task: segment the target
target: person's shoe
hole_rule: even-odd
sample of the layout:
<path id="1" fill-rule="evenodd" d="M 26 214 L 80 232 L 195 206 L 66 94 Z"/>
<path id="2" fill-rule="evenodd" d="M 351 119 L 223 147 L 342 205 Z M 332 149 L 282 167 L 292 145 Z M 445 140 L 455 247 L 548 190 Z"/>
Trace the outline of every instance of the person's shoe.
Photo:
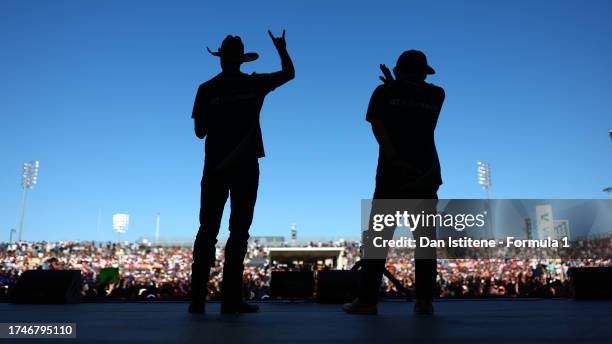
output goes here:
<path id="1" fill-rule="evenodd" d="M 202 301 L 194 301 L 192 300 L 188 308 L 188 312 L 192 314 L 200 314 L 204 313 L 205 309 L 205 303 Z"/>
<path id="2" fill-rule="evenodd" d="M 242 300 L 237 303 L 222 302 L 221 307 L 221 314 L 230 314 L 251 313 L 255 313 L 259 311 L 259 306 L 250 304 Z"/>
<path id="3" fill-rule="evenodd" d="M 418 315 L 431 315 L 434 313 L 433 304 L 431 299 L 417 299 L 415 303 L 414 309 L 414 313 Z"/>
<path id="4" fill-rule="evenodd" d="M 377 315 L 377 305 L 374 303 L 367 303 L 362 301 L 358 298 L 350 303 L 344 304 L 342 308 L 344 312 L 349 314 L 370 315 Z"/>

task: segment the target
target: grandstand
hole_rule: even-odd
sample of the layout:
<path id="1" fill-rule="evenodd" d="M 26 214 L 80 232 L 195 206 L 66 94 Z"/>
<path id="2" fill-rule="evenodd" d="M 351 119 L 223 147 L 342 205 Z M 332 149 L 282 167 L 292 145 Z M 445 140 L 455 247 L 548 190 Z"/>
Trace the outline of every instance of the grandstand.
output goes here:
<path id="1" fill-rule="evenodd" d="M 15 322 L 60 322 L 77 323 L 77 341 L 129 343 L 139 341 L 166 343 L 199 341 L 232 343 L 237 342 L 261 343 L 276 342 L 376 342 L 379 337 L 388 342 L 542 342 L 608 342 L 612 336 L 610 302 L 578 302 L 568 299 L 567 269 L 571 266 L 612 265 L 609 257 L 588 260 L 532 259 L 517 256 L 513 258 L 439 260 L 438 298 L 435 302 L 436 316 L 427 318 L 410 317 L 412 303 L 393 298 L 398 294 L 386 279 L 382 286 L 378 317 L 355 317 L 344 315 L 339 306 L 309 302 L 270 301 L 270 272 L 295 267 L 301 269 L 348 268 L 359 258 L 359 242 L 312 243 L 308 246 L 263 247 L 254 241 L 249 244 L 244 276 L 245 297 L 260 304 L 261 313 L 236 317 L 220 316 L 218 300 L 223 266 L 223 246 L 217 250 L 218 264 L 212 269 L 209 284 L 209 301 L 205 316 L 199 317 L 190 316 L 186 311 L 189 288 L 191 246 L 140 241 L 136 243 L 53 242 L 0 243 L 0 294 L 6 295 L 7 289 L 23 271 L 30 269 L 78 269 L 84 277 L 81 304 L 61 306 L 53 305 L 18 305 L 0 302 L 0 317 Z M 414 280 L 414 266 L 411 258 L 391 253 L 386 266 L 410 290 Z M 114 266 L 120 269 L 120 282 L 96 283 L 101 269 Z M 594 257 L 609 249 L 610 238 L 580 246 Z M 148 302 L 128 303 L 124 301 L 183 301 L 179 302 Z M 58 263 L 48 266 L 49 258 L 56 258 Z"/>
<path id="2" fill-rule="evenodd" d="M 0 243 L 0 296 L 6 296 L 8 289 L 24 271 L 32 269 L 50 269 L 49 258 L 55 258 L 54 269 L 79 269 L 84 279 L 81 293 L 83 298 L 94 300 L 184 300 L 190 297 L 190 281 L 192 252 L 191 245 L 180 245 L 142 241 L 134 243 L 84 242 L 38 242 Z M 536 255 L 529 251 L 517 252 L 504 252 L 501 256 L 484 259 L 438 259 L 438 296 L 442 298 L 529 297 L 562 297 L 570 295 L 567 273 L 571 266 L 611 266 L 610 249 L 611 237 L 576 243 L 577 252 L 567 252 L 566 258 L 561 259 L 556 251 L 554 256 Z M 272 271 L 294 270 L 349 269 L 359 258 L 359 242 L 345 241 L 311 243 L 307 246 L 291 246 L 271 247 L 259 245 L 255 241 L 249 243 L 244 275 L 245 297 L 252 300 L 262 300 L 270 297 L 270 275 Z M 401 252 L 391 252 L 387 261 L 387 267 L 410 291 L 414 286 L 414 264 L 410 254 L 405 255 Z M 222 280 L 224 255 L 223 246 L 217 248 L 217 263 L 211 270 L 208 299 L 218 299 Z M 119 268 L 120 282 L 116 284 L 100 286 L 97 279 L 101 269 L 109 267 Z M 386 278 L 381 286 L 381 295 L 392 298 L 398 295 L 395 288 Z"/>

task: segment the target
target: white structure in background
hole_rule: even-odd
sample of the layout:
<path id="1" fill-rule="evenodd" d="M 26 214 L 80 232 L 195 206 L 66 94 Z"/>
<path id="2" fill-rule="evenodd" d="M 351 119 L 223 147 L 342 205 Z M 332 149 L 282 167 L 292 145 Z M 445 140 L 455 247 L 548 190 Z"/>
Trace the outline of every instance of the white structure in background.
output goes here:
<path id="1" fill-rule="evenodd" d="M 112 218 L 113 220 L 113 228 L 118 234 L 118 240 L 120 243 L 120 238 L 123 233 L 127 232 L 129 224 L 129 215 L 127 214 L 117 213 L 119 214 L 114 214 Z"/>
<path id="2" fill-rule="evenodd" d="M 155 243 L 159 243 L 160 229 L 160 213 L 158 210 L 157 214 L 156 223 L 155 239 Z"/>
<path id="3" fill-rule="evenodd" d="M 536 223 L 537 227 L 538 239 L 546 239 L 547 237 L 556 238 L 555 232 L 553 214 L 552 206 L 549 203 L 544 205 L 536 205 L 536 216 L 537 220 Z"/>
<path id="4" fill-rule="evenodd" d="M 569 220 L 554 220 L 554 229 L 555 239 L 559 240 L 564 238 L 566 237 L 569 241 L 570 239 L 570 233 Z"/>
<path id="5" fill-rule="evenodd" d="M 248 244 L 259 245 L 266 247 L 279 247 L 284 246 L 286 241 L 284 236 L 251 236 L 248 241 L 250 243 Z"/>
<path id="6" fill-rule="evenodd" d="M 293 244 L 296 244 L 297 240 L 297 231 L 296 224 L 292 224 L 291 227 L 291 240 Z"/>
<path id="7" fill-rule="evenodd" d="M 477 164 L 478 180 L 478 184 L 482 186 L 487 192 L 487 195 L 490 200 L 491 197 L 491 191 L 490 191 L 492 184 L 491 180 L 490 167 L 488 162 L 484 161 L 478 161 Z"/>
<path id="8" fill-rule="evenodd" d="M 36 185 L 39 171 L 39 166 L 40 164 L 38 160 L 34 160 L 23 164 L 22 182 L 22 201 L 20 214 L 20 218 L 18 230 L 18 241 L 22 241 L 24 220 L 26 203 L 27 195 L 28 190 L 32 188 Z"/>

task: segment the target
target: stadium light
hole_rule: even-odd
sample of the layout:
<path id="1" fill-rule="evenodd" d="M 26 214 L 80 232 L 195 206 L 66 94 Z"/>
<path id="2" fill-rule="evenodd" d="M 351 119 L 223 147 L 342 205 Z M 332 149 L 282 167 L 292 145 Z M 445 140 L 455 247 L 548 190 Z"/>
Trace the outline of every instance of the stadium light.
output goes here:
<path id="1" fill-rule="evenodd" d="M 492 185 L 491 178 L 490 167 L 487 161 L 478 161 L 477 164 L 478 180 L 478 184 L 482 186 L 487 192 L 488 197 L 490 200 L 491 196 L 491 192 L 490 190 Z"/>
<path id="2" fill-rule="evenodd" d="M 27 162 L 23 164 L 22 181 L 22 200 L 18 233 L 18 241 L 22 241 L 23 233 L 23 228 L 27 195 L 28 190 L 32 188 L 37 184 L 39 169 L 40 164 L 38 160 L 32 160 L 34 161 Z"/>
<path id="3" fill-rule="evenodd" d="M 156 223 L 155 238 L 155 242 L 156 244 L 159 243 L 160 231 L 160 213 L 159 211 L 157 212 Z"/>
<path id="4" fill-rule="evenodd" d="M 492 184 L 491 179 L 491 175 L 489 163 L 485 161 L 477 161 L 478 184 L 480 185 L 487 191 L 487 195 L 488 205 L 490 215 L 491 227 L 491 236 L 495 239 L 495 222 L 493 216 L 491 194 L 491 188 Z"/>
<path id="5" fill-rule="evenodd" d="M 10 229 L 9 244 L 12 243 L 13 239 L 13 234 L 16 233 L 17 230 L 14 228 L 12 228 Z"/>

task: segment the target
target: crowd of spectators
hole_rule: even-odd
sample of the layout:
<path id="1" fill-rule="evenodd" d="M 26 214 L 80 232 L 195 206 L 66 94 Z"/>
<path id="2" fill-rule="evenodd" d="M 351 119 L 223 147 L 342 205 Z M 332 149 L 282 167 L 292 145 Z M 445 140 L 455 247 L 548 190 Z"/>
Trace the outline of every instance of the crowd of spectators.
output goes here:
<path id="1" fill-rule="evenodd" d="M 191 247 L 156 245 L 148 242 L 122 243 L 84 241 L 76 242 L 25 242 L 0 244 L 0 297 L 6 297 L 9 288 L 23 271 L 34 269 L 79 269 L 83 277 L 82 294 L 83 299 L 150 300 L 178 300 L 190 297 L 189 285 L 192 251 Z M 590 258 L 548 258 L 524 256 L 453 259 L 438 259 L 438 292 L 440 297 L 454 298 L 469 297 L 569 297 L 568 269 L 573 266 L 608 266 L 612 264 L 609 253 L 611 238 L 604 238 L 575 244 Z M 244 273 L 245 298 L 260 300 L 270 298 L 270 275 L 273 270 L 283 269 L 268 261 L 266 248 L 254 242 L 249 245 Z M 413 290 L 415 278 L 413 259 L 401 252 L 392 252 L 387 261 L 387 268 L 409 290 Z M 217 261 L 211 271 L 208 291 L 210 300 L 220 298 L 224 256 L 222 247 L 217 247 Z M 312 242 L 305 246 L 330 246 L 343 247 L 344 256 L 350 268 L 359 258 L 359 243 L 350 241 Z M 118 268 L 119 274 L 118 279 L 108 279 L 101 284 L 98 278 L 103 268 Z M 399 293 L 389 280 L 385 278 L 380 292 L 387 297 L 398 297 Z M 331 267 L 320 264 L 313 269 L 325 269 Z"/>

